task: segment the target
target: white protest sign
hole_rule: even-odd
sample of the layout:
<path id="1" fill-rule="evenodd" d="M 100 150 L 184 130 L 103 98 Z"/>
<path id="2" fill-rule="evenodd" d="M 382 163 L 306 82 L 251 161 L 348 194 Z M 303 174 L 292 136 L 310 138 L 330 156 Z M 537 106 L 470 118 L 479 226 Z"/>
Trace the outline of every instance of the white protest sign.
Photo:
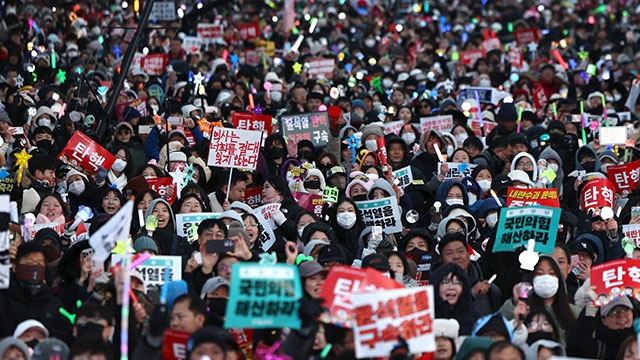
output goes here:
<path id="1" fill-rule="evenodd" d="M 262 136 L 262 131 L 255 131 L 241 130 L 232 128 L 214 127 L 212 132 L 207 165 L 221 167 L 247 169 L 256 170 Z"/>
<path id="2" fill-rule="evenodd" d="M 175 3 L 172 1 L 163 1 L 159 2 L 154 2 L 149 19 L 151 20 L 164 21 L 172 21 L 176 20 L 176 14 Z"/>
<path id="3" fill-rule="evenodd" d="M 625 126 L 611 126 L 607 127 L 599 126 L 599 135 L 600 145 L 622 145 L 626 144 L 627 138 L 627 130 Z"/>
<path id="4" fill-rule="evenodd" d="M 392 134 L 400 135 L 399 134 L 401 130 L 404 125 L 404 121 L 400 120 L 396 121 L 390 122 L 389 123 L 385 123 L 384 126 L 385 134 L 389 134 L 394 133 Z"/>
<path id="5" fill-rule="evenodd" d="M 386 234 L 392 234 L 402 231 L 401 214 L 398 205 L 396 196 L 392 196 L 386 198 L 356 202 L 356 204 L 362 215 L 363 221 L 367 227 L 374 226 L 381 226 Z"/>
<path id="6" fill-rule="evenodd" d="M 620 120 L 620 122 L 628 121 L 632 121 L 631 112 L 627 112 L 629 111 L 625 112 L 617 112 L 616 114 Z"/>
<path id="7" fill-rule="evenodd" d="M 176 233 L 181 236 L 187 236 L 187 230 L 193 225 L 199 225 L 203 220 L 208 219 L 217 219 L 220 217 L 220 213 L 185 213 L 183 214 L 176 214 Z"/>
<path id="8" fill-rule="evenodd" d="M 444 178 L 445 180 L 452 179 L 461 179 L 465 177 L 470 176 L 473 170 L 477 165 L 476 164 L 458 163 L 449 162 L 445 162 L 448 168 L 448 170 Z M 437 169 L 438 167 L 438 176 L 441 172 L 440 165 L 443 163 L 439 163 Z"/>
<path id="9" fill-rule="evenodd" d="M 393 172 L 397 179 L 397 183 L 396 185 L 401 188 L 404 188 L 411 184 L 413 180 L 413 176 L 411 168 L 411 166 L 410 165 L 403 168 L 397 170 Z"/>
<path id="10" fill-rule="evenodd" d="M 223 36 L 223 29 L 222 25 L 218 25 L 206 23 L 199 23 L 197 29 L 197 33 L 199 38 L 203 39 L 203 42 L 208 43 L 212 43 L 218 40 L 222 40 Z"/>
<path id="11" fill-rule="evenodd" d="M 452 115 L 443 115 L 439 116 L 421 117 L 420 122 L 421 133 L 425 134 L 424 133 L 430 130 L 436 130 L 442 132 L 449 132 L 453 125 L 453 119 Z"/>
<path id="12" fill-rule="evenodd" d="M 188 53 L 199 52 L 202 46 L 202 45 L 206 43 L 207 42 L 203 39 L 195 36 L 186 36 L 181 40 L 183 40 L 182 44 L 182 48 Z M 207 113 L 209 112 L 211 111 L 207 111 Z"/>
<path id="13" fill-rule="evenodd" d="M 37 232 L 45 228 L 50 228 L 56 231 L 59 235 L 63 235 L 64 229 L 62 225 L 57 222 L 51 223 L 36 224 L 32 226 L 24 226 L 24 238 L 28 241 L 33 240 Z"/>
<path id="14" fill-rule="evenodd" d="M 164 275 L 167 270 L 170 271 L 170 281 L 174 281 L 181 280 L 182 268 L 182 260 L 181 256 L 151 256 L 146 261 L 136 267 L 133 271 L 138 271 L 142 276 L 147 290 L 153 290 L 164 285 Z M 122 260 L 122 254 L 113 254 L 111 261 L 112 266 Z"/>
<path id="15" fill-rule="evenodd" d="M 634 243 L 636 247 L 640 247 L 640 224 L 630 224 L 628 225 L 623 225 L 622 228 L 625 237 L 629 237 Z"/>
<path id="16" fill-rule="evenodd" d="M 270 204 L 264 205 L 254 209 L 254 213 L 259 222 L 261 227 L 265 231 L 261 231 L 259 238 L 256 241 L 260 243 L 263 251 L 266 251 L 272 247 L 276 240 L 273 231 L 276 227 L 273 218 L 273 214 L 280 210 L 281 204 L 279 203 Z"/>
<path id="17" fill-rule="evenodd" d="M 408 344 L 410 353 L 434 352 L 436 348 L 435 337 L 433 330 L 434 310 L 433 289 L 431 285 L 414 288 L 387 290 L 382 291 L 354 294 L 352 298 L 356 320 L 356 326 L 354 330 L 355 350 L 357 358 L 387 357 L 398 342 L 398 336 L 402 336 Z"/>
<path id="18" fill-rule="evenodd" d="M 90 246 L 94 249 L 93 259 L 99 262 L 104 262 L 108 257 L 118 241 L 126 241 L 129 236 L 133 207 L 133 201 L 128 201 L 125 205 L 102 226 L 96 233 L 91 235 L 89 242 Z"/>

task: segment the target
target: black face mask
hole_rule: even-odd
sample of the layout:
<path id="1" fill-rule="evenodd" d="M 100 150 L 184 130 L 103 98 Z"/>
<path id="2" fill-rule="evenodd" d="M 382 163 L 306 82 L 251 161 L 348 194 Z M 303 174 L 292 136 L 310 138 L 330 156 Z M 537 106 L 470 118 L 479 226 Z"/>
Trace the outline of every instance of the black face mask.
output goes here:
<path id="1" fill-rule="evenodd" d="M 207 302 L 208 312 L 211 312 L 223 317 L 225 316 L 228 299 L 222 298 L 207 298 Z"/>
<path id="2" fill-rule="evenodd" d="M 367 195 L 365 194 L 360 194 L 352 197 L 353 200 L 357 202 L 358 201 L 366 201 L 367 199 Z"/>
<path id="3" fill-rule="evenodd" d="M 320 189 L 320 181 L 318 180 L 313 180 L 304 182 L 305 189 L 309 189 L 316 190 Z"/>
<path id="4" fill-rule="evenodd" d="M 49 152 L 52 150 L 53 150 L 53 143 L 51 140 L 45 139 L 43 140 L 37 141 L 36 144 L 38 148 L 41 148 Z"/>
<path id="5" fill-rule="evenodd" d="M 582 164 L 582 166 L 585 170 L 587 173 L 594 172 L 595 170 L 595 161 L 589 161 Z"/>
<path id="6" fill-rule="evenodd" d="M 312 161 L 313 159 L 313 154 L 312 152 L 307 150 L 303 150 L 303 151 L 298 152 L 298 159 L 303 160 L 303 159 L 306 160 Z"/>
<path id="7" fill-rule="evenodd" d="M 38 345 L 39 341 L 36 339 L 34 339 L 28 342 L 26 342 L 27 345 L 32 349 L 33 349 Z"/>
<path id="8" fill-rule="evenodd" d="M 82 334 L 82 336 L 88 335 L 92 335 L 96 337 L 102 338 L 102 333 L 105 327 L 100 324 L 93 322 L 90 321 L 83 324 L 77 325 L 76 324 L 78 334 Z"/>
<path id="9" fill-rule="evenodd" d="M 552 332 L 532 332 L 530 333 L 529 333 L 526 341 L 528 345 L 530 345 L 537 341 L 542 339 L 554 341 Z"/>
<path id="10" fill-rule="evenodd" d="M 37 295 L 42 289 L 44 285 L 44 279 L 45 267 L 42 266 L 17 264 L 15 270 L 16 278 L 21 286 L 25 289 L 29 291 L 32 296 Z"/>
<path id="11" fill-rule="evenodd" d="M 269 151 L 274 159 L 281 158 L 284 154 L 284 148 L 278 147 L 272 147 Z"/>
<path id="12" fill-rule="evenodd" d="M 49 245 L 44 247 L 45 253 L 45 259 L 46 263 L 50 263 L 50 262 L 54 261 L 60 257 L 60 249 L 55 246 L 54 246 Z"/>

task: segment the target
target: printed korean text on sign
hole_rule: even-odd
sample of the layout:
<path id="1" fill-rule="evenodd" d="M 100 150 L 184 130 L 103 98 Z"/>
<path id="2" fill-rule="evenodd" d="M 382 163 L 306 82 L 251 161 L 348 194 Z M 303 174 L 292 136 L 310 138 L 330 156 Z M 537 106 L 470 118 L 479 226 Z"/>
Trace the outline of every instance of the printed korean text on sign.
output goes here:
<path id="1" fill-rule="evenodd" d="M 218 127 L 214 127 L 212 133 L 207 165 L 220 167 L 249 169 L 254 170 L 256 169 L 260 148 L 262 136 L 261 132 Z"/>

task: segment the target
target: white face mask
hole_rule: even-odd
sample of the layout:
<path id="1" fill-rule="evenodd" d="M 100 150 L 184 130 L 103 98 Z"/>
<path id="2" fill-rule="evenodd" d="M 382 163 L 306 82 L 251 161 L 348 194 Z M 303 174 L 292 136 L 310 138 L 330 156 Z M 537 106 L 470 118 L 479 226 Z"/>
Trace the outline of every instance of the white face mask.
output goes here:
<path id="1" fill-rule="evenodd" d="M 497 211 L 486 216 L 486 218 L 487 226 L 491 229 L 495 228 L 496 224 L 497 224 L 498 218 Z"/>
<path id="2" fill-rule="evenodd" d="M 38 122 L 39 126 L 43 126 L 50 127 L 51 121 L 51 120 L 44 118 L 43 119 L 39 119 Z"/>
<path id="3" fill-rule="evenodd" d="M 412 132 L 405 132 L 407 133 L 403 133 L 401 137 L 407 145 L 410 145 L 414 143 L 416 139 L 416 137 L 414 133 Z"/>
<path id="4" fill-rule="evenodd" d="M 468 193 L 469 203 L 469 204 L 473 204 L 477 201 L 477 197 L 476 195 L 472 193 Z"/>
<path id="5" fill-rule="evenodd" d="M 383 79 L 383 86 L 387 89 L 391 88 L 393 85 L 393 80 L 389 79 Z"/>
<path id="6" fill-rule="evenodd" d="M 85 185 L 83 181 L 82 180 L 78 180 L 73 182 L 68 186 L 70 192 L 75 195 L 78 196 L 83 193 L 85 189 Z"/>
<path id="7" fill-rule="evenodd" d="M 548 168 L 552 169 L 555 173 L 557 173 L 559 168 L 558 164 L 553 163 L 548 165 Z"/>
<path id="8" fill-rule="evenodd" d="M 535 293 L 543 299 L 547 299 L 553 297 L 557 293 L 559 285 L 559 281 L 557 277 L 550 275 L 542 275 L 536 276 L 533 280 L 533 288 Z"/>
<path id="9" fill-rule="evenodd" d="M 602 164 L 600 168 L 600 171 L 606 175 L 608 175 L 608 167 L 612 164 Z"/>
<path id="10" fill-rule="evenodd" d="M 491 81 L 487 79 L 483 79 L 479 81 L 479 86 L 482 87 L 491 87 Z"/>
<path id="11" fill-rule="evenodd" d="M 298 229 L 298 234 L 301 239 L 302 237 L 302 235 L 306 226 L 306 225 Z"/>
<path id="12" fill-rule="evenodd" d="M 370 48 L 375 46 L 375 39 L 368 39 L 364 41 L 364 44 L 365 46 Z"/>
<path id="13" fill-rule="evenodd" d="M 621 95 L 619 93 L 615 93 L 614 91 L 613 96 L 613 98 L 615 102 L 619 101 L 621 99 Z"/>
<path id="14" fill-rule="evenodd" d="M 151 104 L 150 107 L 152 109 L 154 114 L 157 114 L 159 111 L 159 106 L 154 104 Z"/>
<path id="15" fill-rule="evenodd" d="M 382 103 L 378 101 L 373 101 L 372 104 L 372 108 L 377 111 L 382 105 Z"/>
<path id="16" fill-rule="evenodd" d="M 271 95 L 272 101 L 276 102 L 280 102 L 282 98 L 282 92 L 278 91 L 271 91 Z"/>
<path id="17" fill-rule="evenodd" d="M 483 180 L 478 181 L 478 183 L 481 188 L 483 193 L 488 193 L 491 188 L 491 181 L 487 179 L 483 179 Z"/>
<path id="18" fill-rule="evenodd" d="M 344 228 L 347 229 L 351 229 L 354 225 L 358 216 L 354 213 L 350 212 L 344 212 L 336 215 L 336 219 L 338 224 Z"/>
<path id="19" fill-rule="evenodd" d="M 458 134 L 454 136 L 459 146 L 463 146 L 464 141 L 468 138 L 468 136 L 465 132 L 464 134 Z"/>
<path id="20" fill-rule="evenodd" d="M 403 71 L 404 68 L 404 64 L 395 64 L 394 66 L 394 70 L 398 73 Z"/>
<path id="21" fill-rule="evenodd" d="M 448 199 L 447 198 L 446 203 L 451 206 L 454 205 L 464 205 L 464 201 L 461 199 Z"/>
<path id="22" fill-rule="evenodd" d="M 365 142 L 365 146 L 368 150 L 376 152 L 378 149 L 376 140 L 366 140 Z"/>
<path id="23" fill-rule="evenodd" d="M 112 170 L 120 172 L 122 171 L 126 168 L 127 164 L 127 162 L 123 160 L 119 159 L 116 159 L 112 166 Z"/>

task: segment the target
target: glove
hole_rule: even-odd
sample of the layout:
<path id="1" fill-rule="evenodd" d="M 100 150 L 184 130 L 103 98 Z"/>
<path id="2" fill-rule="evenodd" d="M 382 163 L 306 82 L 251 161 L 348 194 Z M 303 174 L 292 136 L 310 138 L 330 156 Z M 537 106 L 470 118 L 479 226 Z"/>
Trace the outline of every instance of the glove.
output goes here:
<path id="1" fill-rule="evenodd" d="M 287 220 L 284 214 L 279 210 L 275 212 L 272 217 L 273 217 L 275 223 L 279 226 L 280 226 Z"/>
<path id="2" fill-rule="evenodd" d="M 170 317 L 168 308 L 165 304 L 156 306 L 149 319 L 149 334 L 154 337 L 159 337 L 163 336 L 164 330 L 169 324 Z"/>
<path id="3" fill-rule="evenodd" d="M 96 183 L 99 184 L 103 184 L 105 181 L 107 177 L 107 171 L 104 167 L 100 166 L 99 169 L 99 170 L 95 175 Z"/>

